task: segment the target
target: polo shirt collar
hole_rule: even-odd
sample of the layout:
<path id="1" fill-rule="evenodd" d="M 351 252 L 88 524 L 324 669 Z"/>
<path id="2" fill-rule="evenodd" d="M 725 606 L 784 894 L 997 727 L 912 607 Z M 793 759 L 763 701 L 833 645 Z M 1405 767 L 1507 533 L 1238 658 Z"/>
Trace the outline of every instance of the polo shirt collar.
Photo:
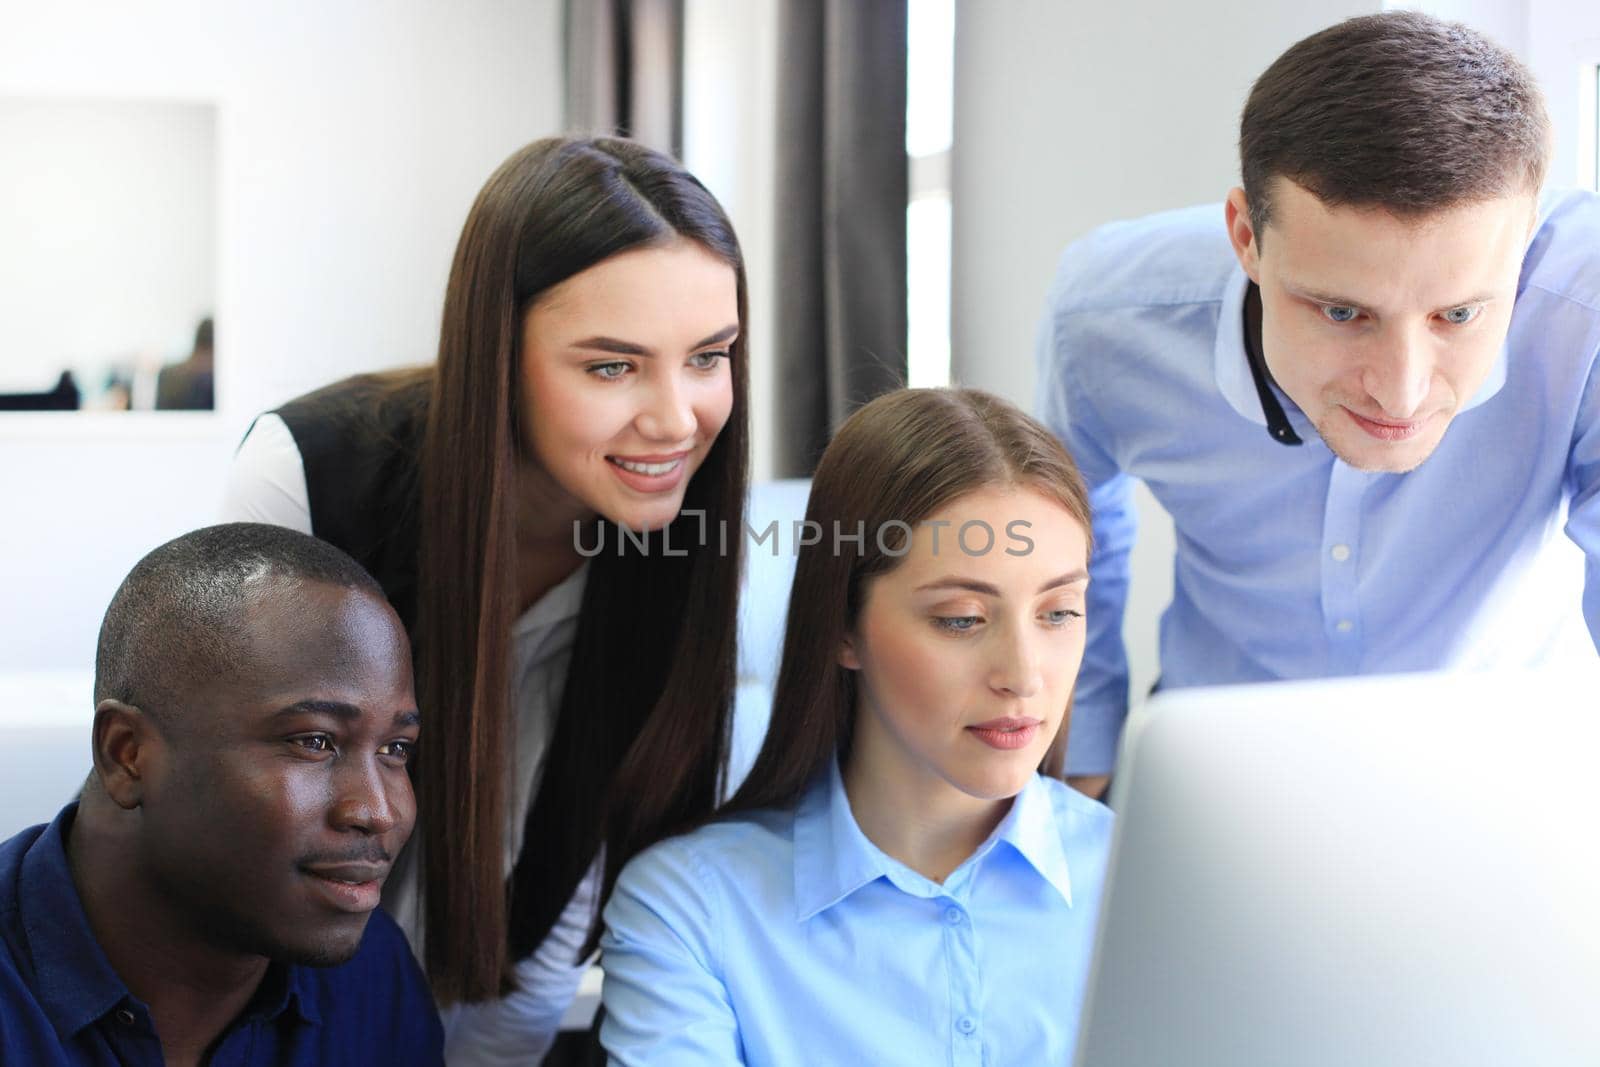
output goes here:
<path id="1" fill-rule="evenodd" d="M 321 1018 L 315 993 L 305 967 L 274 962 L 270 964 L 258 990 L 242 1014 L 240 1018 L 261 1021 L 273 1021 L 286 1012 L 292 1012 L 304 1023 L 320 1026 Z"/>
<path id="2" fill-rule="evenodd" d="M 33 963 L 38 1000 L 61 1040 L 67 1041 L 132 998 L 93 935 L 70 870 L 64 843 L 79 808 L 75 800 L 63 809 L 28 850 L 19 873 L 19 913 Z"/>
<path id="3" fill-rule="evenodd" d="M 38 1001 L 61 1039 L 66 1042 L 122 1005 L 138 1006 L 140 1015 L 147 1013 L 114 970 L 93 933 L 72 875 L 65 845 L 79 807 L 75 800 L 64 808 L 28 850 L 19 873 L 19 913 L 33 963 Z M 320 1011 L 304 967 L 273 963 L 243 1017 L 271 1021 L 291 1009 L 305 1023 L 320 1024 Z"/>

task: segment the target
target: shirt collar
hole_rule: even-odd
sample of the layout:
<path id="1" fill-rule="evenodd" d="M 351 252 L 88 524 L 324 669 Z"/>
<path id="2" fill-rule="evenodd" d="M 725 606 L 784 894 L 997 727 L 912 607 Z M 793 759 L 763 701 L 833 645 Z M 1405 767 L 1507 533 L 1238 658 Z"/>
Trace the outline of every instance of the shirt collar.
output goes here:
<path id="1" fill-rule="evenodd" d="M 78 809 L 76 800 L 64 808 L 28 850 L 19 875 L 19 913 L 33 962 L 38 1000 L 58 1035 L 65 1042 L 127 1002 L 146 1012 L 114 970 L 93 933 L 72 875 L 65 845 Z M 304 967 L 274 963 L 243 1016 L 270 1021 L 292 1007 L 299 1019 L 315 1025 L 321 1022 L 315 995 Z"/>
<path id="2" fill-rule="evenodd" d="M 798 921 L 804 921 L 830 907 L 880 877 L 888 877 L 898 885 L 904 880 L 895 876 L 910 872 L 876 847 L 858 827 L 845 792 L 837 759 L 807 789 L 796 809 L 794 835 L 794 887 Z M 1035 773 L 989 838 L 947 880 L 946 885 L 968 882 L 964 873 L 980 862 L 1001 842 L 1013 849 L 1071 906 L 1072 898 L 1070 874 L 1047 783 Z"/>
<path id="3" fill-rule="evenodd" d="M 888 872 L 887 857 L 866 838 L 855 821 L 843 784 L 837 759 L 833 759 L 826 772 L 814 779 L 796 808 L 794 835 L 794 886 L 798 921 L 805 921 Z"/>
<path id="4" fill-rule="evenodd" d="M 1222 395 L 1240 415 L 1263 428 L 1268 424 L 1252 377 L 1244 335 L 1244 305 L 1250 279 L 1236 262 L 1224 289 L 1214 348 L 1214 367 L 1217 384 Z M 1458 410 L 1456 414 L 1476 408 L 1498 393 L 1505 383 L 1507 372 L 1506 345 L 1502 347 L 1484 382 L 1470 400 Z M 1291 399 L 1274 387 L 1287 416 L 1305 438 L 1304 426 L 1309 426 L 1308 421 Z"/>
<path id="5" fill-rule="evenodd" d="M 64 1042 L 132 998 L 93 935 L 70 870 L 64 843 L 78 812 L 76 800 L 63 809 L 28 850 L 19 873 L 19 914 L 32 958 L 38 1001 Z"/>
<path id="6" fill-rule="evenodd" d="M 1030 779 L 993 835 L 995 839 L 1009 845 L 1031 865 L 1057 892 L 1068 906 L 1072 905 L 1072 889 L 1068 863 L 1048 783 L 1043 777 L 1035 773 Z"/>
<path id="7" fill-rule="evenodd" d="M 1219 390 L 1232 407 L 1244 418 L 1264 428 L 1267 424 L 1250 370 L 1244 335 L 1244 305 L 1250 279 L 1236 262 L 1225 286 L 1215 338 L 1214 367 Z"/>
<path id="8" fill-rule="evenodd" d="M 550 589 L 519 616 L 512 627 L 514 636 L 523 638 L 536 634 L 543 636 L 559 624 L 580 614 L 587 581 L 589 563 L 585 561 L 569 575 Z"/>
<path id="9" fill-rule="evenodd" d="M 302 1022 L 320 1026 L 321 1018 L 316 996 L 306 967 L 274 962 L 270 965 L 255 995 L 242 1014 L 243 1019 L 271 1021 L 291 1010 Z"/>

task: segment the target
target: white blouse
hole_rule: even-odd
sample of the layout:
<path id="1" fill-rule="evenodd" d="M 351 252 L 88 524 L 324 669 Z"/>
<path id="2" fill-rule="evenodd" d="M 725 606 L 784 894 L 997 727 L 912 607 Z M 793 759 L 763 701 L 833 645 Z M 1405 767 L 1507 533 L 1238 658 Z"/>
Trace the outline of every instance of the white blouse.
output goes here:
<path id="1" fill-rule="evenodd" d="M 446 1059 L 452 1066 L 538 1063 L 555 1040 L 563 1015 L 575 996 L 587 962 L 573 962 L 587 934 L 599 887 L 599 863 L 585 877 L 545 941 L 529 956 L 514 964 L 519 989 L 503 999 L 445 1009 Z M 509 878 L 520 852 L 526 815 L 535 795 L 562 695 L 587 577 L 587 563 L 540 598 L 517 619 L 512 630 L 512 668 L 515 745 L 506 833 L 505 872 Z M 226 487 L 222 521 L 257 521 L 313 532 L 302 456 L 287 425 L 274 413 L 260 416 L 236 454 Z M 420 853 L 426 846 L 417 831 L 399 858 L 384 891 L 384 905 L 405 932 L 420 959 L 423 927 L 419 903 Z"/>

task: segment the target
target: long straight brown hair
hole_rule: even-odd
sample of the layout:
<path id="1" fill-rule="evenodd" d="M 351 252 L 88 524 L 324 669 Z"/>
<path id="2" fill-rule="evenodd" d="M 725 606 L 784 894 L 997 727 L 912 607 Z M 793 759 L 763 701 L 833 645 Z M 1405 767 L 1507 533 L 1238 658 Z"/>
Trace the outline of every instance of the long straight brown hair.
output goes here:
<path id="1" fill-rule="evenodd" d="M 430 723 L 417 768 L 423 871 L 424 960 L 436 997 L 443 1003 L 488 999 L 510 988 L 512 963 L 542 942 L 603 845 L 605 894 L 634 852 L 712 810 L 725 769 L 735 668 L 734 637 L 740 566 L 739 539 L 699 538 L 700 518 L 684 516 L 665 531 L 676 554 L 665 555 L 661 532 L 592 558 L 563 697 L 510 885 L 504 869 L 512 725 L 510 647 L 517 602 L 515 471 L 530 431 L 519 423 L 521 322 L 532 303 L 550 287 L 622 251 L 684 239 L 696 242 L 735 269 L 740 334 L 731 351 L 733 412 L 686 491 L 684 511 L 701 511 L 710 530 L 724 520 L 738 530 L 747 483 L 748 326 L 744 261 L 730 223 L 712 195 L 674 160 L 635 143 L 612 138 L 551 138 L 514 153 L 487 181 L 466 220 L 451 270 L 422 447 L 416 643 L 419 701 Z M 603 518 L 581 543 L 617 546 L 625 540 Z"/>
<path id="2" fill-rule="evenodd" d="M 834 756 L 847 754 L 854 722 L 856 673 L 838 665 L 838 652 L 859 615 L 867 583 L 894 568 L 905 547 L 895 523 L 912 527 L 963 495 L 991 486 L 1034 488 L 1060 502 L 1090 537 L 1090 509 L 1082 478 L 1064 447 L 1045 427 L 1003 399 L 974 389 L 907 389 L 886 394 L 863 406 L 844 423 L 823 455 L 813 479 L 806 518 L 823 530 L 866 531 L 858 550 L 838 551 L 830 536 L 800 548 L 789 604 L 783 653 L 767 736 L 748 777 L 723 811 L 727 813 L 791 805 Z M 1060 776 L 1066 736 L 1065 720 L 1040 769 Z"/>

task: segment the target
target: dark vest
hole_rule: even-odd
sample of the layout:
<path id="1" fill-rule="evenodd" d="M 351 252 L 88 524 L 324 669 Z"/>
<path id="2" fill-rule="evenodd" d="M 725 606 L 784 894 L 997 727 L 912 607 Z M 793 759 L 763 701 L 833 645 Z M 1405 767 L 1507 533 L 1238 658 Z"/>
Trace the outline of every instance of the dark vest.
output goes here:
<path id="1" fill-rule="evenodd" d="M 413 639 L 415 635 L 420 507 L 420 452 L 428 402 L 425 381 L 396 387 L 387 375 L 359 375 L 330 385 L 296 399 L 275 410 L 295 439 L 304 466 L 313 533 L 350 554 L 377 579 Z"/>

